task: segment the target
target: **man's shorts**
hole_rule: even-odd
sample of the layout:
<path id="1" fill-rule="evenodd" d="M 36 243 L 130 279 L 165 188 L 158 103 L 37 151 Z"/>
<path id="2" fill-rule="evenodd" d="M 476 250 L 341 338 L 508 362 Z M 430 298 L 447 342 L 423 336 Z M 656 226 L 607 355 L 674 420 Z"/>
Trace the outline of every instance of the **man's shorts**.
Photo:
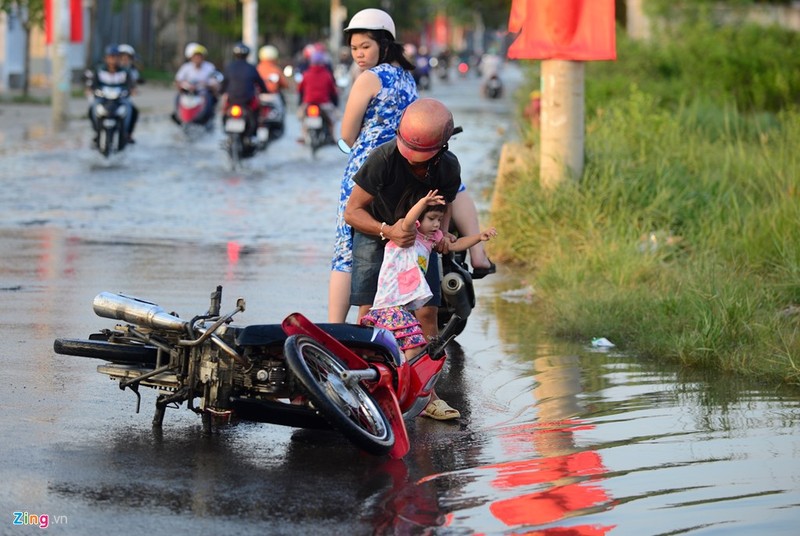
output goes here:
<path id="1" fill-rule="evenodd" d="M 356 231 L 353 240 L 353 266 L 351 278 L 351 287 L 350 304 L 356 306 L 373 304 L 377 289 L 377 285 L 386 242 L 377 237 L 366 235 Z M 433 296 L 424 306 L 439 306 L 441 302 L 441 279 L 438 253 L 432 251 L 426 274 L 426 279 Z"/>

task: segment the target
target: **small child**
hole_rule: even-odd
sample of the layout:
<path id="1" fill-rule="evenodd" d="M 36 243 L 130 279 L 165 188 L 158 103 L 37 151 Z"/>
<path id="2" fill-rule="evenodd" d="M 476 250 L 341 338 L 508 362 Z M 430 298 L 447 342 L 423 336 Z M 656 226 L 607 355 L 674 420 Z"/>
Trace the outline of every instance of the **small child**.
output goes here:
<path id="1" fill-rule="evenodd" d="M 373 305 L 367 314 L 359 321 L 363 325 L 380 327 L 392 331 L 407 360 L 414 355 L 413 349 L 427 344 L 419 323 L 412 311 L 424 305 L 433 294 L 425 279 L 430 254 L 434 246 L 445 237 L 440 225 L 446 209 L 444 198 L 435 190 L 431 190 L 410 209 L 401 224 L 404 230 L 409 231 L 415 226 L 417 231 L 415 245 L 403 249 L 390 241 L 386 246 L 379 277 L 377 291 Z M 496 230 L 491 228 L 479 234 L 461 237 L 449 245 L 450 251 L 463 251 L 483 241 L 487 241 L 496 236 Z"/>

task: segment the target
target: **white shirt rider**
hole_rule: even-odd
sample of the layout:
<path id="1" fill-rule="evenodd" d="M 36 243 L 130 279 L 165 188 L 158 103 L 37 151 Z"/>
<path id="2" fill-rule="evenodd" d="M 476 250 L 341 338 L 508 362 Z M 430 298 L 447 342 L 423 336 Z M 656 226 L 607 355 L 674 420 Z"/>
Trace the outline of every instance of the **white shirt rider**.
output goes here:
<path id="1" fill-rule="evenodd" d="M 189 60 L 180 67 L 175 76 L 176 83 L 187 82 L 201 89 L 209 87 L 209 81 L 216 72 L 216 67 L 211 62 L 203 61 L 199 67 Z"/>

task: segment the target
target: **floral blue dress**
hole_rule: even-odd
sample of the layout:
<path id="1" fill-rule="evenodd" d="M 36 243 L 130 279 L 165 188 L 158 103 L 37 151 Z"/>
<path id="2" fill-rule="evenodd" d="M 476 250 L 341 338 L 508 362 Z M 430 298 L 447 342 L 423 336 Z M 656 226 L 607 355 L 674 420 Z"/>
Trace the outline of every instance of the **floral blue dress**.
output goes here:
<path id="1" fill-rule="evenodd" d="M 352 228 L 344 222 L 344 210 L 355 184 L 352 178 L 374 148 L 394 138 L 402 113 L 409 104 L 416 100 L 418 96 L 415 82 L 410 72 L 386 62 L 370 69 L 381 81 L 381 89 L 368 105 L 362 123 L 362 128 L 352 148 L 341 185 L 338 205 L 334 254 L 331 265 L 331 271 L 352 272 Z"/>

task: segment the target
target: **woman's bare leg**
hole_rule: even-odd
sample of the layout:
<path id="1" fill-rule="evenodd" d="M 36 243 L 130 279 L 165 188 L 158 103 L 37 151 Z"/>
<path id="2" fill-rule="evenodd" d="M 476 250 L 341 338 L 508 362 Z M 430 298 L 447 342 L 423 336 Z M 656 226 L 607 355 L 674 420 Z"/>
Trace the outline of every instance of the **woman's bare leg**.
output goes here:
<path id="1" fill-rule="evenodd" d="M 333 270 L 330 275 L 329 288 L 328 322 L 335 323 L 344 323 L 350 308 L 350 295 L 351 273 Z"/>

